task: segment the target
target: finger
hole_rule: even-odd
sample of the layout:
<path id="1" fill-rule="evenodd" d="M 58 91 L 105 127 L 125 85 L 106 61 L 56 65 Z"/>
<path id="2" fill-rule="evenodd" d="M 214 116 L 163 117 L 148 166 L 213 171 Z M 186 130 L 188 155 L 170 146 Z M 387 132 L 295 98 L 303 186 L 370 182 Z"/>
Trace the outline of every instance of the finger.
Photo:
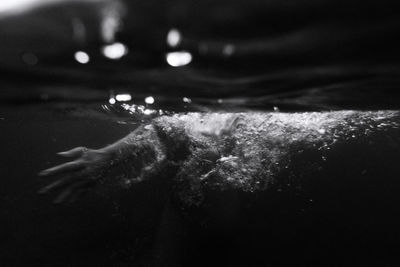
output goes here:
<path id="1" fill-rule="evenodd" d="M 71 149 L 72 150 L 56 153 L 59 155 L 65 157 L 78 157 L 82 156 L 82 154 L 88 149 L 84 147 L 78 147 Z"/>
<path id="2" fill-rule="evenodd" d="M 51 191 L 55 190 L 64 186 L 66 186 L 71 183 L 76 179 L 74 176 L 68 176 L 63 178 L 62 178 L 44 187 L 37 192 L 40 194 L 45 194 Z"/>
<path id="3" fill-rule="evenodd" d="M 78 170 L 84 167 L 83 162 L 79 161 L 71 161 L 73 162 L 68 162 L 64 164 L 59 165 L 45 170 L 39 173 L 40 176 L 47 176 L 59 174 L 65 172 L 77 170 Z"/>
<path id="4" fill-rule="evenodd" d="M 63 202 L 75 192 L 79 189 L 82 189 L 87 186 L 90 181 L 82 181 L 75 183 L 70 186 L 69 186 L 55 199 L 53 203 L 55 204 L 59 204 Z"/>
<path id="5" fill-rule="evenodd" d="M 88 188 L 81 188 L 77 190 L 75 190 L 77 191 L 73 193 L 70 198 L 68 202 L 70 203 L 74 203 L 76 200 L 80 198 L 89 191 Z"/>

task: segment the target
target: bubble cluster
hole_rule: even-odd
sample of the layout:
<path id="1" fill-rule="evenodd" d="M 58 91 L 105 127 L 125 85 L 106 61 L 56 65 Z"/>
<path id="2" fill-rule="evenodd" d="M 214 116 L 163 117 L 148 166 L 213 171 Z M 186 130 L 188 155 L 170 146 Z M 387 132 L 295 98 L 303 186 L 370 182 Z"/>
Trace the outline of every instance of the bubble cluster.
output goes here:
<path id="1" fill-rule="evenodd" d="M 239 189 L 245 192 L 252 192 L 265 190 L 275 183 L 278 176 L 285 171 L 289 173 L 292 180 L 289 187 L 295 184 L 296 174 L 292 172 L 292 158 L 311 150 L 317 156 L 308 168 L 316 170 L 323 168 L 324 164 L 329 163 L 330 153 L 339 143 L 344 144 L 351 142 L 361 142 L 364 135 L 369 135 L 390 129 L 398 128 L 398 113 L 389 111 L 371 112 L 347 111 L 331 112 L 285 113 L 278 112 L 262 113 L 200 113 L 176 114 L 170 117 L 160 117 L 158 122 L 168 128 L 170 133 L 177 129 L 183 131 L 179 136 L 186 135 L 190 141 L 191 155 L 181 169 L 181 175 L 178 175 L 177 182 L 185 184 L 182 195 L 184 202 L 198 204 L 204 197 L 205 188 L 218 188 L 218 190 Z"/>

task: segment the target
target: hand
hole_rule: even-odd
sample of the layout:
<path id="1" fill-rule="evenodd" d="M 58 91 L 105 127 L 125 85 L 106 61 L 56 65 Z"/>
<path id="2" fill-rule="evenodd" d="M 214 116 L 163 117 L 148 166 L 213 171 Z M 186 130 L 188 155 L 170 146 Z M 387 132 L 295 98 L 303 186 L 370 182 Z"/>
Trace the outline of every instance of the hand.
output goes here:
<path id="1" fill-rule="evenodd" d="M 90 149 L 83 147 L 78 147 L 67 151 L 58 153 L 58 155 L 69 158 L 77 158 L 77 159 L 45 170 L 39 173 L 40 176 L 59 177 L 56 181 L 42 188 L 38 193 L 43 194 L 55 191 L 59 191 L 60 192 L 54 202 L 54 203 L 73 202 L 104 178 L 112 163 L 111 156 L 108 152 L 101 150 Z"/>

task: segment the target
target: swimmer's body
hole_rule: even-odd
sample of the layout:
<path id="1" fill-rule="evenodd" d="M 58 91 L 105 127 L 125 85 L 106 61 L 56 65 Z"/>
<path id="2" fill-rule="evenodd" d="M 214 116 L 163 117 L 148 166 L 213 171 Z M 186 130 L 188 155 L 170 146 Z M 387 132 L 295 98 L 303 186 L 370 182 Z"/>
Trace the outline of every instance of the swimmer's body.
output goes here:
<path id="1" fill-rule="evenodd" d="M 206 188 L 214 190 L 227 190 L 232 189 L 250 193 L 265 191 L 276 183 L 280 183 L 276 179 L 282 171 L 289 169 L 298 161 L 304 151 L 314 151 L 317 156 L 314 160 L 318 161 L 303 170 L 314 168 L 326 159 L 326 152 L 333 150 L 338 146 L 352 144 L 360 147 L 385 145 L 385 142 L 392 142 L 398 147 L 400 143 L 400 113 L 396 111 L 340 111 L 336 112 L 290 113 L 269 112 L 259 113 L 191 113 L 157 117 L 149 124 L 141 126 L 124 138 L 111 145 L 98 149 L 79 147 L 57 154 L 77 159 L 40 172 L 41 176 L 58 176 L 57 180 L 39 191 L 45 193 L 56 191 L 60 192 L 55 200 L 56 203 L 74 201 L 82 194 L 92 187 L 119 172 L 125 183 L 132 184 L 157 178 L 168 169 L 175 169 L 170 180 L 174 185 L 175 194 L 185 206 L 201 206 Z"/>

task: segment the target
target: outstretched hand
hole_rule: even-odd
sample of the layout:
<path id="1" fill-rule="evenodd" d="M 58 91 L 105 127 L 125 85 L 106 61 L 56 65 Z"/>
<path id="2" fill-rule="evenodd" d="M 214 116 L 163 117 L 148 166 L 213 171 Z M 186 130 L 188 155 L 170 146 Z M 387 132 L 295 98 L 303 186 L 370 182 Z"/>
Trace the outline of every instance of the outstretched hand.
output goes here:
<path id="1" fill-rule="evenodd" d="M 68 158 L 76 158 L 75 160 L 44 170 L 38 174 L 41 176 L 52 177 L 57 177 L 57 180 L 39 190 L 39 193 L 43 194 L 56 191 L 59 192 L 58 195 L 54 201 L 54 203 L 73 202 L 104 178 L 112 163 L 111 157 L 109 153 L 103 150 L 90 149 L 83 147 L 78 147 L 67 151 L 58 153 L 58 155 Z"/>

